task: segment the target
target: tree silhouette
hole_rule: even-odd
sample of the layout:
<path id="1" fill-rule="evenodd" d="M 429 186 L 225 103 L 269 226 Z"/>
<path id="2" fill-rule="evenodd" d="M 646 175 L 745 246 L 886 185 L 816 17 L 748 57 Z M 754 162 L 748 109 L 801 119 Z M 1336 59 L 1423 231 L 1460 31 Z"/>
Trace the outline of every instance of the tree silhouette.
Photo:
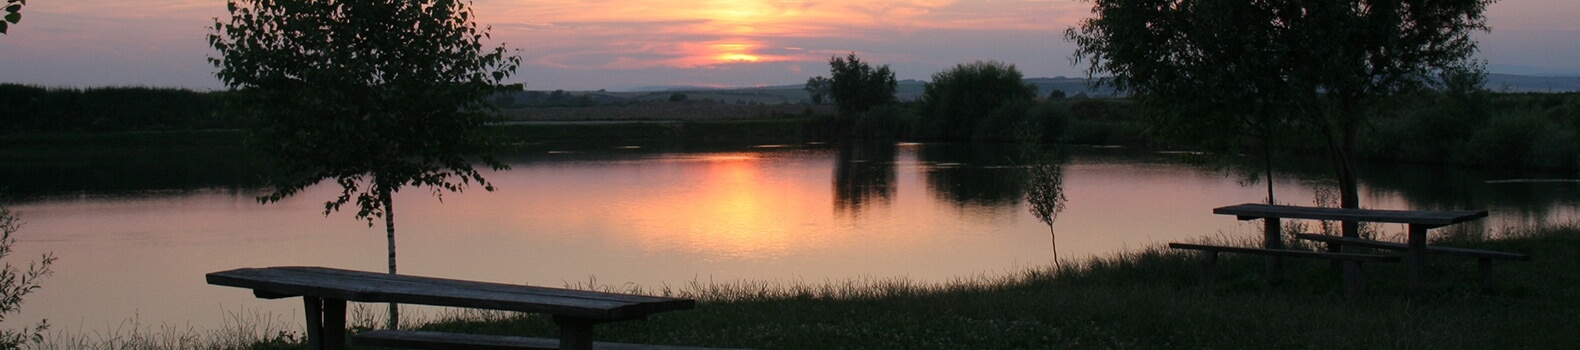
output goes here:
<path id="1" fill-rule="evenodd" d="M 325 203 L 325 216 L 355 201 L 358 217 L 372 226 L 375 218 L 383 218 L 388 239 L 389 273 L 396 274 L 393 195 L 405 186 L 430 187 L 435 195 L 460 191 L 474 183 L 492 192 L 492 187 L 472 163 L 480 160 L 496 170 L 506 167 L 489 156 L 493 146 L 483 127 L 494 117 L 487 99 L 519 65 L 519 58 L 508 54 L 503 45 L 487 50 L 480 41 L 490 35 L 474 23 L 469 3 L 453 0 L 229 0 L 230 19 L 217 19 L 208 41 L 222 55 L 209 61 L 220 69 L 217 75 L 232 91 L 229 106 L 255 121 L 252 143 L 276 161 L 280 173 L 273 180 L 274 192 L 258 199 L 271 204 L 327 179 L 341 186 L 340 195 Z M 398 311 L 391 304 L 390 328 L 398 326 Z"/>
<path id="2" fill-rule="evenodd" d="M 1484 9 L 1495 0 L 1335 0 L 1331 1 L 1149 0 L 1093 0 L 1093 16 L 1066 30 L 1066 38 L 1079 45 L 1074 59 L 1089 61 L 1088 76 L 1109 76 L 1101 81 L 1133 95 L 1168 129 L 1182 135 L 1207 135 L 1207 139 L 1241 145 L 1236 139 L 1261 140 L 1264 151 L 1272 148 L 1272 143 L 1289 137 L 1310 135 L 1327 149 L 1341 192 L 1341 207 L 1359 208 L 1356 155 L 1360 131 L 1373 115 L 1388 112 L 1389 105 L 1381 100 L 1429 81 L 1435 72 L 1465 65 L 1476 47 L 1471 32 L 1486 30 Z M 1346 223 L 1345 236 L 1356 235 L 1354 223 Z"/>
<path id="3" fill-rule="evenodd" d="M 817 76 L 808 79 L 804 86 L 804 90 L 809 93 L 811 102 L 818 105 L 822 105 L 830 93 L 830 89 L 831 81 L 827 78 L 821 76 Z"/>
<path id="4" fill-rule="evenodd" d="M 1025 198 L 1029 211 L 1048 227 L 1056 272 L 1060 267 L 1057 251 L 1057 242 L 1054 224 L 1058 216 L 1066 207 L 1068 200 L 1065 194 L 1062 178 L 1062 166 L 1056 153 L 1044 150 L 1038 141 L 1042 138 L 1032 127 L 1023 127 L 1018 135 L 1022 150 L 1022 158 L 1026 164 L 1026 177 L 1027 193 Z"/>
<path id="5" fill-rule="evenodd" d="M 875 68 L 857 58 L 854 53 L 850 53 L 846 58 L 830 57 L 831 75 L 829 82 L 829 92 L 843 115 L 855 116 L 876 107 L 896 102 L 897 80 L 886 64 Z"/>

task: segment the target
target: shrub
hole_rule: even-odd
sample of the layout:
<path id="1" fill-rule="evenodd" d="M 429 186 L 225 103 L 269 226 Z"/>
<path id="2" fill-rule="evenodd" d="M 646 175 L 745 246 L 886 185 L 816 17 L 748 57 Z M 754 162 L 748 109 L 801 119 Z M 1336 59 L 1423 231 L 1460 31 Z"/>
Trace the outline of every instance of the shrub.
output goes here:
<path id="1" fill-rule="evenodd" d="M 0 320 L 6 315 L 18 311 L 22 302 L 22 298 L 40 288 L 37 280 L 52 273 L 50 268 L 56 258 L 46 253 L 39 262 L 29 262 L 26 270 L 20 269 L 7 262 L 0 269 Z M 15 349 L 24 344 L 42 341 L 42 332 L 48 328 L 48 323 L 42 321 L 37 325 L 14 330 L 8 329 L 0 330 L 0 349 Z M 0 204 L 0 260 L 9 255 L 15 240 L 12 236 L 23 224 L 4 204 Z"/>
<path id="2" fill-rule="evenodd" d="M 1035 96 L 1035 87 L 1024 84 L 1021 73 L 1013 65 L 994 61 L 978 61 L 971 63 L 958 65 L 950 69 L 936 73 L 925 87 L 921 101 L 921 114 L 923 123 L 929 124 L 928 128 L 939 132 L 939 137 L 952 140 L 979 139 L 1000 139 L 996 134 L 1007 131 L 1020 119 L 1029 103 Z M 1006 130 L 985 130 L 980 128 L 1001 128 Z M 1003 140 L 1014 140 L 1010 137 Z"/>

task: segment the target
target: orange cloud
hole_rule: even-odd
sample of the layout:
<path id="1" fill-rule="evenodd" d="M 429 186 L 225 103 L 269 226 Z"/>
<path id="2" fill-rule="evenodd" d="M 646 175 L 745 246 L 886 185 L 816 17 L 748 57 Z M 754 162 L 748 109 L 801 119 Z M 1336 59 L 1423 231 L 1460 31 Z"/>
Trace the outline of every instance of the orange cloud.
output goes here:
<path id="1" fill-rule="evenodd" d="M 564 69 L 706 68 L 724 65 L 778 62 L 820 62 L 849 48 L 825 48 L 821 51 L 790 49 L 789 39 L 848 39 L 880 40 L 928 29 L 995 30 L 1028 30 L 1047 31 L 1051 37 L 1067 26 L 1054 12 L 1069 8 L 1084 14 L 1084 4 L 1027 0 L 1009 1 L 883 0 L 847 3 L 807 0 L 578 1 L 552 0 L 548 1 L 490 1 L 476 4 L 482 22 L 496 23 L 494 36 L 519 43 L 529 51 L 544 53 L 536 59 L 538 64 Z"/>

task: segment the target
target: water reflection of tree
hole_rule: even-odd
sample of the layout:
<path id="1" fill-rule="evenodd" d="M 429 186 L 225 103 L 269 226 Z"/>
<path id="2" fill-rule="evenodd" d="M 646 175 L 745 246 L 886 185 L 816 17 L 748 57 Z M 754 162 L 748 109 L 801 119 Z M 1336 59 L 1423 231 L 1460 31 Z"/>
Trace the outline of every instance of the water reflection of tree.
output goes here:
<path id="1" fill-rule="evenodd" d="M 834 172 L 834 187 L 835 209 L 841 212 L 859 212 L 874 201 L 885 204 L 891 201 L 896 191 L 896 173 L 895 162 L 897 155 L 897 146 L 891 142 L 849 142 L 838 147 Z"/>
<path id="2" fill-rule="evenodd" d="M 1017 150 L 1013 145 L 989 144 L 947 144 L 922 147 L 918 152 L 918 158 L 927 165 L 925 175 L 928 188 L 935 196 L 960 206 L 979 206 L 1007 208 L 1017 206 L 1025 191 L 1025 185 L 1013 160 Z"/>

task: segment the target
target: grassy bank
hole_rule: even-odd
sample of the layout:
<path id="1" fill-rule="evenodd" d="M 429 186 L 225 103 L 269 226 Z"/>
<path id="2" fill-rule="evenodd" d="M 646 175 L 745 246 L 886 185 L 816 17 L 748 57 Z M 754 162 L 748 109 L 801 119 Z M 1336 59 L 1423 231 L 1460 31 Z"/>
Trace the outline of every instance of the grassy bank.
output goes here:
<path id="1" fill-rule="evenodd" d="M 600 325 L 599 338 L 611 341 L 779 349 L 867 348 L 872 349 L 1149 348 L 1410 348 L 1433 349 L 1548 348 L 1580 343 L 1580 334 L 1573 331 L 1574 317 L 1580 310 L 1580 258 L 1580 227 L 1569 226 L 1507 233 L 1500 239 L 1446 238 L 1435 243 L 1530 253 L 1534 261 L 1495 264 L 1496 288 L 1487 294 L 1477 289 L 1474 260 L 1432 256 L 1428 292 L 1419 296 L 1406 295 L 1404 266 L 1396 264 L 1366 266 L 1367 298 L 1346 303 L 1339 287 L 1339 275 L 1325 261 L 1286 261 L 1289 278 L 1275 285 L 1261 279 L 1262 258 L 1227 255 L 1220 260 L 1219 283 L 1213 291 L 1200 290 L 1195 279 L 1198 262 L 1193 255 L 1153 248 L 1071 264 L 1056 273 L 1045 267 L 1003 275 L 977 276 L 937 285 L 898 279 L 880 279 L 809 284 L 741 283 L 702 283 L 643 290 L 614 289 L 618 291 L 687 296 L 701 300 L 698 309 L 657 315 L 648 320 Z M 462 332 L 555 336 L 555 327 L 547 317 L 500 314 L 489 317 L 468 317 L 425 325 L 424 329 Z"/>

